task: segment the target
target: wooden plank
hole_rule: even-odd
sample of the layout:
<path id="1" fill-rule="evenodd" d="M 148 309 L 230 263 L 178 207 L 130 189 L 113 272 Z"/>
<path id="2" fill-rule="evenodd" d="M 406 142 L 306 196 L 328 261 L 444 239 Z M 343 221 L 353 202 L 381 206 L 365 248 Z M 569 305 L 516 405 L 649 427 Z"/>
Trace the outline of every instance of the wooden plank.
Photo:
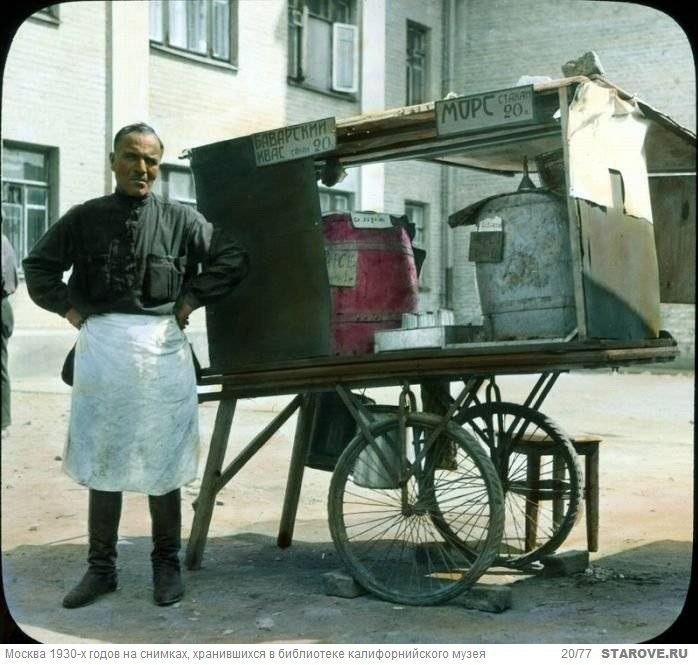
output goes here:
<path id="1" fill-rule="evenodd" d="M 296 396 L 248 445 L 244 448 L 220 475 L 215 481 L 216 489 L 216 493 L 226 485 L 244 466 L 263 445 L 269 440 L 297 409 L 301 402 L 300 396 Z"/>
<path id="2" fill-rule="evenodd" d="M 623 341 L 613 340 L 565 341 L 536 340 L 484 342 L 452 345 L 446 348 L 431 348 L 409 349 L 380 353 L 348 355 L 320 356 L 267 363 L 258 363 L 242 366 L 235 372 L 226 373 L 225 376 L 242 376 L 268 372 L 277 373 L 285 370 L 302 371 L 336 367 L 340 372 L 350 371 L 350 366 L 364 366 L 369 365 L 381 372 L 381 366 L 389 367 L 391 363 L 404 360 L 409 362 L 426 361 L 436 361 L 443 358 L 449 358 L 466 360 L 473 357 L 486 357 L 511 356 L 516 354 L 535 355 L 541 353 L 548 353 L 564 356 L 578 352 L 594 353 L 608 351 L 621 350 L 640 353 L 676 346 L 671 339 L 661 339 Z M 207 368 L 202 371 L 201 385 L 219 384 L 224 375 L 212 368 Z"/>
<path id="3" fill-rule="evenodd" d="M 226 399 L 220 402 L 217 412 L 210 446 L 199 495 L 194 503 L 195 512 L 185 558 L 185 566 L 191 570 L 200 568 L 216 496 L 218 489 L 216 480 L 221 471 L 236 405 L 237 399 Z"/>
<path id="4" fill-rule="evenodd" d="M 277 541 L 279 547 L 284 548 L 291 545 L 302 483 L 306 459 L 310 444 L 310 437 L 317 412 L 317 399 L 315 395 L 303 394 L 301 401 L 289 469 L 282 513 Z"/>
<path id="5" fill-rule="evenodd" d="M 659 266 L 660 300 L 664 303 L 674 303 L 695 304 L 696 272 L 696 176 L 661 176 L 649 178 L 655 239 Z"/>
<path id="6" fill-rule="evenodd" d="M 437 137 L 433 129 L 413 130 L 404 134 L 372 136 L 348 143 L 339 144 L 333 156 L 339 157 L 342 163 L 347 165 L 368 163 L 378 161 L 413 159 L 427 159 L 431 157 L 443 157 L 449 154 L 462 154 L 462 160 L 466 159 L 469 150 L 477 151 L 482 167 L 511 169 L 512 164 L 498 165 L 498 158 L 493 150 L 498 146 L 514 146 L 518 144 L 541 141 L 547 138 L 552 141 L 551 145 L 535 149 L 546 151 L 554 149 L 558 144 L 559 129 L 558 125 L 545 124 L 513 130 L 489 132 L 485 135 L 474 136 L 470 135 Z M 527 149 L 523 152 L 536 152 L 531 149 Z"/>
<path id="7" fill-rule="evenodd" d="M 392 128 L 415 124 L 435 123 L 434 108 L 434 101 L 422 104 L 391 109 L 351 117 L 336 121 L 338 140 L 342 140 L 357 134 L 363 134 L 386 128 Z"/>
<path id="8" fill-rule="evenodd" d="M 659 279 L 653 227 L 650 222 L 624 214 L 622 200 L 619 195 L 612 206 L 605 208 L 580 200 L 577 207 L 581 224 L 581 240 L 584 252 L 582 259 L 582 272 L 587 331 L 587 336 L 596 338 L 631 339 L 654 338 L 658 335 L 660 327 L 659 295 Z"/>
<path id="9" fill-rule="evenodd" d="M 327 277 L 322 229 L 314 220 L 321 219 L 314 160 L 309 158 L 257 168 L 251 137 L 245 137 L 197 147 L 192 152 L 192 171 L 195 179 L 198 207 L 224 239 L 228 233 L 249 253 L 250 269 L 242 284 L 225 297 L 206 307 L 206 324 L 210 361 L 222 368 L 236 369 L 244 361 L 296 358 L 328 353 L 330 348 L 329 327 L 331 300 Z"/>
<path id="10" fill-rule="evenodd" d="M 574 289 L 575 304 L 577 319 L 577 329 L 579 338 L 583 340 L 587 338 L 587 323 L 583 282 L 582 275 L 582 252 L 580 232 L 580 223 L 576 200 L 569 193 L 569 184 L 567 177 L 570 172 L 569 147 L 567 133 L 569 113 L 568 87 L 560 87 L 559 93 L 563 155 L 566 181 L 565 185 L 568 214 L 570 243 Z"/>
<path id="11" fill-rule="evenodd" d="M 598 551 L 599 513 L 599 446 L 597 444 L 592 452 L 585 454 L 585 490 L 587 545 L 589 551 L 594 552 Z"/>
<path id="12" fill-rule="evenodd" d="M 645 362 L 671 361 L 678 355 L 674 340 L 661 340 L 670 343 L 665 346 L 648 346 L 635 348 L 585 349 L 581 348 L 563 353 L 553 351 L 532 353 L 526 351 L 506 354 L 450 355 L 427 357 L 403 356 L 390 360 L 368 360 L 334 364 L 222 375 L 208 378 L 208 381 L 226 385 L 226 393 L 244 397 L 303 392 L 307 390 L 321 390 L 339 383 L 349 388 L 399 385 L 403 379 L 418 384 L 423 378 L 442 377 L 457 380 L 467 376 L 502 374 L 537 373 L 543 371 L 617 366 Z"/>

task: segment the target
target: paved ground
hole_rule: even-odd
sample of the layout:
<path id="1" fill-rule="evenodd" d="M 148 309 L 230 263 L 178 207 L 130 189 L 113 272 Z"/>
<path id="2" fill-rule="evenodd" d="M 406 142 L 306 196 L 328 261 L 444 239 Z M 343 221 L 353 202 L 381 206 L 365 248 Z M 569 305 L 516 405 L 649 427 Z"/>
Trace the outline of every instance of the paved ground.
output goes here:
<path id="1" fill-rule="evenodd" d="M 147 506 L 143 496 L 126 496 L 119 549 L 120 589 L 87 609 L 64 610 L 59 600 L 83 572 L 85 552 L 86 492 L 60 473 L 60 460 L 67 423 L 69 396 L 52 377 L 15 382 L 13 428 L 2 444 L 2 581 L 12 615 L 27 634 L 46 643 L 106 642 L 123 643 L 609 643 L 645 641 L 662 633 L 679 616 L 687 591 L 691 564 L 694 479 L 694 374 L 592 373 L 563 375 L 543 408 L 571 433 L 589 432 L 603 436 L 601 459 L 601 544 L 587 572 L 558 579 L 493 570 L 483 581 L 512 588 L 512 608 L 498 615 L 464 608 L 462 597 L 442 607 L 421 608 L 397 606 L 368 596 L 347 599 L 324 595 L 321 573 L 340 568 L 326 525 L 327 473 L 308 469 L 303 486 L 293 547 L 282 551 L 275 546 L 294 424 L 289 422 L 218 497 L 202 570 L 184 573 L 188 592 L 181 603 L 169 608 L 155 607 L 151 600 Z M 242 402 L 236 415 L 229 452 L 240 449 L 285 402 L 284 397 Z M 531 383 L 531 377 L 510 377 L 503 381 L 503 398 L 519 402 Z M 203 441 L 209 440 L 216 408 L 211 403 L 200 407 Z M 575 528 L 564 549 L 584 549 L 584 519 Z M 185 537 L 190 526 L 196 486 L 185 492 Z M 378 391 L 379 400 L 387 400 L 389 391 Z"/>

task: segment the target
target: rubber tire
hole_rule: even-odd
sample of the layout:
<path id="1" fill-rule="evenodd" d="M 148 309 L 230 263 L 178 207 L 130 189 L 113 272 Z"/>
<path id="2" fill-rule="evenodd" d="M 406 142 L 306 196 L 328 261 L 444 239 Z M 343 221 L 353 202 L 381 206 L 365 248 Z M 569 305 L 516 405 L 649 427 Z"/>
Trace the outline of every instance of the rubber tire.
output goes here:
<path id="1" fill-rule="evenodd" d="M 554 421 L 540 412 L 518 404 L 503 402 L 489 402 L 474 406 L 456 414 L 454 418 L 472 437 L 472 422 L 497 422 L 498 417 L 517 417 L 532 425 L 536 433 L 540 432 L 546 435 L 555 445 L 557 454 L 563 465 L 568 485 L 566 507 L 561 521 L 556 525 L 551 521 L 551 533 L 543 535 L 540 543 L 531 550 L 518 554 L 505 551 L 510 534 L 520 532 L 516 524 L 521 510 L 514 506 L 515 495 L 527 492 L 526 481 L 520 479 L 525 470 L 520 468 L 516 471 L 516 476 L 512 477 L 513 468 L 511 456 L 505 473 L 502 469 L 498 473 L 505 498 L 505 533 L 497 559 L 497 564 L 512 567 L 524 567 L 557 550 L 567 537 L 577 520 L 581 502 L 581 480 L 582 476 L 576 452 L 570 439 Z M 519 483 L 516 492 L 510 489 L 515 482 Z M 516 453 L 523 463 L 526 458 L 524 454 Z M 531 434 L 530 425 L 526 430 L 527 435 Z M 450 532 L 457 537 L 458 533 Z M 480 445 L 486 445 L 480 440 Z"/>
<path id="2" fill-rule="evenodd" d="M 432 575 L 414 573 L 414 586 L 408 591 L 396 588 L 376 577 L 362 559 L 360 545 L 355 544 L 347 534 L 344 506 L 345 491 L 349 492 L 356 488 L 352 475 L 359 456 L 370 447 L 361 432 L 354 438 L 339 459 L 331 479 L 328 500 L 328 512 L 330 532 L 340 558 L 357 583 L 373 594 L 387 601 L 409 605 L 432 605 L 447 601 L 474 584 L 493 562 L 496 557 L 504 523 L 503 494 L 497 474 L 491 460 L 484 449 L 472 444 L 458 426 L 450 421 L 445 430 L 446 437 L 457 444 L 462 454 L 471 460 L 473 470 L 477 472 L 487 499 L 488 514 L 480 551 L 467 561 L 467 571 L 451 583 L 446 582 L 441 588 L 421 591 L 419 587 L 420 581 Z M 431 414 L 413 413 L 407 416 L 406 427 L 423 431 L 433 430 L 441 423 L 442 417 Z M 399 420 L 397 416 L 386 416 L 377 423 L 371 424 L 371 432 L 374 437 L 378 437 L 392 430 L 397 431 Z M 464 560 L 464 555 L 461 551 L 460 541 L 447 536 L 443 547 Z M 431 564 L 431 558 L 427 550 L 426 559 L 422 556 L 421 563 Z M 398 510 L 396 514 L 398 519 L 411 519 Z M 376 492 L 400 492 L 394 488 L 386 490 L 370 490 Z M 444 536 L 436 528 L 430 535 Z M 415 547 L 415 559 L 420 554 Z M 435 568 L 434 577 L 439 576 Z M 422 528 L 426 520 L 421 520 Z"/>

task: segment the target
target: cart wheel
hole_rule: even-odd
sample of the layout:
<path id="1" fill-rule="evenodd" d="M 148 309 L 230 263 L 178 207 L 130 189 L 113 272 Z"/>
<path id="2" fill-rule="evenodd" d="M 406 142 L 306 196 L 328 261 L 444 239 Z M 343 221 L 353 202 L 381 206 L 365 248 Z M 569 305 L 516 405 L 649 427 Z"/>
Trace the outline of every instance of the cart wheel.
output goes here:
<path id="1" fill-rule="evenodd" d="M 497 561 L 501 565 L 521 567 L 555 551 L 567 537 L 577 518 L 580 504 L 580 482 L 581 474 L 575 450 L 567 435 L 550 419 L 538 411 L 516 404 L 501 402 L 491 402 L 468 408 L 456 416 L 472 445 L 477 444 L 489 451 L 500 479 L 505 498 L 505 524 Z M 444 510 L 443 521 L 436 520 L 439 528 L 460 539 L 461 531 Z"/>
<path id="2" fill-rule="evenodd" d="M 456 470 L 434 469 L 432 455 L 426 455 L 425 444 L 443 419 L 432 414 L 410 413 L 406 418 L 404 438 L 400 438 L 400 420 L 395 415 L 384 415 L 370 427 L 375 442 L 368 442 L 360 432 L 339 458 L 331 480 L 328 505 L 330 531 L 341 560 L 359 584 L 384 600 L 411 605 L 437 604 L 455 596 L 473 584 L 494 560 L 502 533 L 504 518 L 502 490 L 494 467 L 485 450 L 472 442 L 457 425 L 450 422 L 439 439 L 454 446 L 458 463 Z M 462 540 L 435 528 L 433 515 L 445 515 Z"/>

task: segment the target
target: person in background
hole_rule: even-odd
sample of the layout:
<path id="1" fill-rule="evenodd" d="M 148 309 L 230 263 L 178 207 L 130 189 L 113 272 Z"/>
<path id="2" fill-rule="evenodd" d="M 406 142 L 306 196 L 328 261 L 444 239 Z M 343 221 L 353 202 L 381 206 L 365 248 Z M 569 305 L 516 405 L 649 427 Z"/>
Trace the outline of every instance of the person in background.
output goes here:
<path id="1" fill-rule="evenodd" d="M 13 311 L 8 297 L 17 289 L 17 260 L 13 247 L 3 231 L 2 236 L 2 309 L 1 313 L 2 333 L 1 366 L 1 380 L 2 402 L 1 427 L 3 439 L 8 435 L 8 428 L 11 424 L 11 389 L 8 362 L 8 343 L 13 332 L 14 324 Z"/>
<path id="2" fill-rule="evenodd" d="M 153 193 L 164 145 L 152 127 L 139 123 L 121 128 L 114 137 L 110 161 L 117 185 L 114 193 L 75 206 L 50 227 L 23 262 L 29 295 L 36 304 L 66 318 L 79 332 L 76 344 L 69 430 L 62 468 L 70 477 L 89 488 L 88 523 L 88 570 L 76 587 L 63 598 L 65 608 L 80 607 L 117 588 L 116 549 L 123 491 L 147 493 L 152 522 L 154 603 L 170 606 L 183 596 L 179 557 L 181 525 L 181 487 L 196 478 L 199 436 L 195 372 L 190 347 L 183 330 L 193 309 L 225 297 L 248 274 L 248 254 L 189 206 L 164 200 Z M 62 280 L 62 274 L 72 267 L 67 285 Z"/>

